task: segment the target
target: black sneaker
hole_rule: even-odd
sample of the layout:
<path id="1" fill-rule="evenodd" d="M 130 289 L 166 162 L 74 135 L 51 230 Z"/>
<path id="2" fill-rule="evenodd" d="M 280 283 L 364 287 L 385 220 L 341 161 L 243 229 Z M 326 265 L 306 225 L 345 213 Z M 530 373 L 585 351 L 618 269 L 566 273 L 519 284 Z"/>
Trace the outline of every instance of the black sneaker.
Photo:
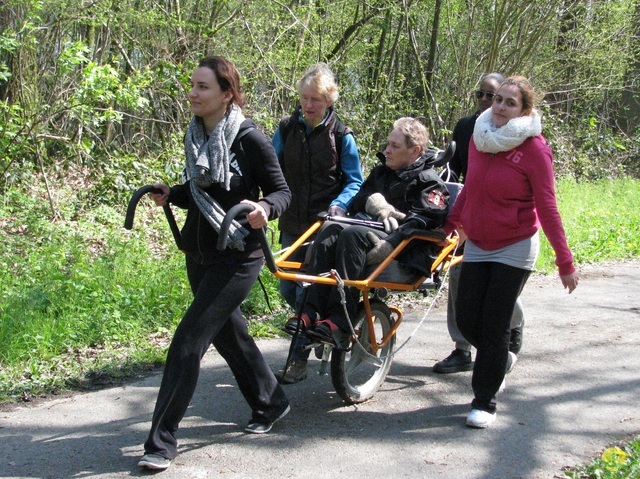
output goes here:
<path id="1" fill-rule="evenodd" d="M 523 335 L 523 331 L 524 323 L 521 326 L 511 329 L 511 333 L 509 345 L 509 351 L 515 354 L 519 353 L 522 347 Z"/>
<path id="2" fill-rule="evenodd" d="M 290 405 L 287 405 L 283 412 L 281 414 L 271 421 L 266 421 L 256 420 L 252 419 L 245 428 L 245 432 L 255 434 L 264 434 L 270 431 L 275 423 L 276 422 L 281 419 L 285 416 L 290 412 Z"/>
<path id="3" fill-rule="evenodd" d="M 301 381 L 307 378 L 307 360 L 303 359 L 292 359 L 289 363 L 286 369 L 282 369 L 275 373 L 276 378 L 280 384 L 293 384 Z"/>
<path id="4" fill-rule="evenodd" d="M 433 368 L 434 373 L 446 374 L 459 372 L 473 370 L 473 363 L 470 351 L 466 351 L 459 349 L 455 349 L 448 357 L 436 363 Z"/>

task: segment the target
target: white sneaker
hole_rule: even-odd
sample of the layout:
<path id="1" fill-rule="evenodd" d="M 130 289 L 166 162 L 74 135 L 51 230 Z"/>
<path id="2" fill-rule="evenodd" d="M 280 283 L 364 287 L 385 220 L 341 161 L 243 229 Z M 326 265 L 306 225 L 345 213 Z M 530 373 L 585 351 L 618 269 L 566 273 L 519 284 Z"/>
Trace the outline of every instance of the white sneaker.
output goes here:
<path id="1" fill-rule="evenodd" d="M 506 377 L 502 382 L 496 395 L 502 394 L 504 392 L 506 385 Z"/>
<path id="2" fill-rule="evenodd" d="M 495 422 L 496 418 L 496 413 L 491 413 L 483 410 L 473 409 L 467 418 L 466 422 L 467 426 L 475 428 L 486 428 Z"/>
<path id="3" fill-rule="evenodd" d="M 510 373 L 513 369 L 514 366 L 517 361 L 517 355 L 509 350 L 507 364 L 506 368 L 505 375 Z M 496 394 L 496 395 L 501 394 L 504 392 L 506 385 L 506 378 L 503 378 L 503 380 Z"/>
<path id="4" fill-rule="evenodd" d="M 509 374 L 512 371 L 514 366 L 517 361 L 517 355 L 509 350 L 508 355 L 508 357 L 506 369 L 505 374 Z"/>

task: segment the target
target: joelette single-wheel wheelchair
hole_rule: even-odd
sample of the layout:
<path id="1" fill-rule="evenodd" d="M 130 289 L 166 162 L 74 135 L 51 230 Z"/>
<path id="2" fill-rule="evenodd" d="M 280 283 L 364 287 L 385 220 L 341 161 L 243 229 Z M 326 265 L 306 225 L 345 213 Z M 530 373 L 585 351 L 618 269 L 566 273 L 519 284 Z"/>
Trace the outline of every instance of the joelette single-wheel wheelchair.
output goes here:
<path id="1" fill-rule="evenodd" d="M 396 331 L 402 322 L 403 314 L 399 308 L 385 304 L 385 299 L 392 293 L 421 291 L 426 294 L 431 290 L 439 291 L 445 274 L 451 264 L 457 260 L 454 256 L 457 244 L 457 236 L 446 238 L 436 231 L 414 231 L 412 235 L 402 241 L 383 262 L 373 268 L 366 278 L 355 280 L 341 279 L 334 270 L 314 276 L 307 273 L 305 264 L 288 259 L 296 250 L 309 241 L 326 220 L 362 223 L 359 219 L 326 217 L 318 220 L 289 248 L 276 258 L 267 239 L 265 229 L 261 229 L 261 243 L 268 269 L 279 279 L 294 281 L 307 285 L 318 283 L 338 287 L 344 295 L 344 287 L 355 287 L 361 292 L 362 299 L 356 318 L 350 318 L 352 328 L 349 348 L 338 348 L 329 343 L 321 343 L 313 340 L 306 346 L 322 353 L 321 371 L 326 369 L 326 364 L 330 362 L 331 378 L 337 393 L 348 404 L 363 402 L 372 397 L 384 381 L 392 363 L 396 338 Z M 430 278 L 401 267 L 395 259 L 412 241 L 428 241 L 439 245 L 439 252 L 432 265 Z M 218 249 L 223 249 L 227 231 L 233 219 L 252 210 L 252 205 L 238 204 L 229 210 L 221 227 Z M 158 192 L 151 186 L 145 186 L 136 191 L 130 200 L 125 221 L 125 229 L 132 229 L 136 205 L 145 193 Z M 176 243 L 180 249 L 181 237 L 170 207 L 166 205 L 164 210 Z M 375 226 L 374 222 L 363 222 L 368 226 Z"/>
<path id="2" fill-rule="evenodd" d="M 332 217 L 324 214 L 293 245 L 275 257 L 267 238 L 265 228 L 261 229 L 260 240 L 268 269 L 279 279 L 298 282 L 304 286 L 319 284 L 336 286 L 343 295 L 345 286 L 359 289 L 362 298 L 355 318 L 349 318 L 352 327 L 349 347 L 339 348 L 331 343 L 321 343 L 311 338 L 305 347 L 317 351 L 322 360 L 319 371 L 324 372 L 330 361 L 331 379 L 337 393 L 348 404 L 361 403 L 371 398 L 383 383 L 392 363 L 396 341 L 396 333 L 403 319 L 403 313 L 399 308 L 387 304 L 385 300 L 393 293 L 420 292 L 428 296 L 434 291 L 431 300 L 432 305 L 441 290 L 449 267 L 461 259 L 455 254 L 458 243 L 457 234 L 447 238 L 438 231 L 413 230 L 391 253 L 385 260 L 371 269 L 366 278 L 355 280 L 341 279 L 335 270 L 314 274 L 308 274 L 306 263 L 288 260 L 296 250 L 309 242 L 326 220 L 339 221 L 384 229 L 381 223 L 350 218 Z M 438 245 L 438 253 L 431 267 L 431 274 L 427 276 L 402 266 L 396 259 L 408 245 L 416 241 L 427 241 Z M 238 204 L 227 212 L 219 233 L 218 249 L 224 249 L 226 236 L 231 222 L 240 215 L 251 211 L 252 205 Z M 135 192 L 129 202 L 124 227 L 132 230 L 135 211 L 138 202 L 146 193 L 159 193 L 153 186 L 144 186 Z M 164 211 L 177 246 L 181 250 L 181 235 L 169 205 L 164 205 Z M 460 186 L 456 183 L 448 183 L 451 206 L 455 200 Z M 452 149 L 443 152 L 443 165 L 449 159 Z"/>
<path id="3" fill-rule="evenodd" d="M 391 293 L 440 291 L 443 279 L 449 267 L 459 260 L 455 255 L 458 239 L 455 235 L 449 238 L 436 231 L 415 230 L 397 246 L 383 262 L 373 267 L 366 278 L 355 280 L 341 279 L 335 270 L 313 275 L 306 272 L 307 264 L 287 259 L 299 248 L 306 244 L 327 220 L 376 226 L 373 222 L 337 217 L 331 217 L 327 215 L 317 221 L 289 248 L 276 259 L 267 244 L 266 236 L 262 243 L 268 268 L 279 279 L 299 282 L 304 286 L 319 284 L 336 286 L 343 295 L 345 286 L 357 288 L 361 293 L 362 299 L 355 318 L 349 318 L 352 326 L 349 348 L 340 348 L 331 343 L 319 343 L 312 336 L 305 347 L 322 351 L 321 372 L 330 360 L 332 382 L 339 396 L 348 404 L 364 402 L 372 397 L 384 381 L 392 363 L 397 330 L 402 322 L 403 314 L 399 308 L 386 304 L 385 300 Z M 415 241 L 429 241 L 439 246 L 439 252 L 431 267 L 431 275 L 428 277 L 400 265 L 396 259 L 408 245 Z M 237 215 L 250 211 L 250 205 L 237 205 L 228 212 L 223 226 Z M 224 235 L 220 243 L 224 245 Z M 382 223 L 376 225 L 382 229 Z"/>

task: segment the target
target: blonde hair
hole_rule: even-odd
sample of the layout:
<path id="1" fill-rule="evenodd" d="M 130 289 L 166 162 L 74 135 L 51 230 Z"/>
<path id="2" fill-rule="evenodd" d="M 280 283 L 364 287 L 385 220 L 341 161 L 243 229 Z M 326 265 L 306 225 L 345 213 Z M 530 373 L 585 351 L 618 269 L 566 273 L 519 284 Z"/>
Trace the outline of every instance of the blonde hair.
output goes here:
<path id="1" fill-rule="evenodd" d="M 301 79 L 297 83 L 297 90 L 300 95 L 302 88 L 308 85 L 312 87 L 325 97 L 327 101 L 333 104 L 339 98 L 339 93 L 334 74 L 327 64 L 320 62 L 308 68 Z"/>
<path id="2" fill-rule="evenodd" d="M 395 121 L 393 125 L 393 129 L 399 129 L 404 136 L 406 144 L 409 147 L 419 146 L 421 155 L 425 153 L 426 149 L 428 148 L 429 138 L 428 132 L 425 126 L 417 119 L 409 117 L 404 117 Z"/>

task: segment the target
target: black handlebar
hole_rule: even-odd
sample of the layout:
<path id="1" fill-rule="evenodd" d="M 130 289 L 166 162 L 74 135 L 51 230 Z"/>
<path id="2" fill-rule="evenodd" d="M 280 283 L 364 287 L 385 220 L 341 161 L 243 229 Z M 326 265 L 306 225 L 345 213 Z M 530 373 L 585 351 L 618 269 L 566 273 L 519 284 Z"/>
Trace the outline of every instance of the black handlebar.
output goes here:
<path id="1" fill-rule="evenodd" d="M 140 188 L 133 194 L 128 204 L 124 225 L 125 229 L 130 230 L 133 228 L 133 222 L 136 208 L 138 203 L 143 196 L 148 193 L 163 194 L 162 190 L 151 185 L 147 185 Z M 162 207 L 168 222 L 176 244 L 179 249 L 182 249 L 181 245 L 182 241 L 181 234 L 174 217 L 170 206 L 167 204 Z"/>
<path id="2" fill-rule="evenodd" d="M 231 208 L 226 214 L 220 228 L 217 246 L 218 250 L 224 250 L 226 245 L 226 240 L 231 222 L 238 216 L 243 213 L 250 213 L 254 208 L 251 204 L 240 203 Z M 147 185 L 140 188 L 133 194 L 128 204 L 124 225 L 125 229 L 130 230 L 133 228 L 133 222 L 136 208 L 138 203 L 143 196 L 148 193 L 161 194 L 162 190 L 151 185 Z M 264 228 L 258 230 L 260 243 L 264 253 L 267 266 L 272 273 L 276 272 L 277 268 Z M 182 238 L 181 234 L 170 207 L 167 203 L 163 208 L 176 244 L 181 251 Z"/>
<path id="3" fill-rule="evenodd" d="M 451 140 L 451 143 L 447 146 L 446 150 L 440 150 L 436 153 L 434 166 L 437 167 L 446 165 L 450 161 L 454 154 L 456 149 L 456 142 Z"/>
<path id="4" fill-rule="evenodd" d="M 239 203 L 228 210 L 218 232 L 217 250 L 224 250 L 226 246 L 226 242 L 230 226 L 233 220 L 242 213 L 250 213 L 254 208 L 252 205 L 244 203 Z M 278 270 L 269 244 L 266 235 L 264 227 L 258 230 L 260 243 L 264 254 L 267 267 L 273 274 Z"/>

